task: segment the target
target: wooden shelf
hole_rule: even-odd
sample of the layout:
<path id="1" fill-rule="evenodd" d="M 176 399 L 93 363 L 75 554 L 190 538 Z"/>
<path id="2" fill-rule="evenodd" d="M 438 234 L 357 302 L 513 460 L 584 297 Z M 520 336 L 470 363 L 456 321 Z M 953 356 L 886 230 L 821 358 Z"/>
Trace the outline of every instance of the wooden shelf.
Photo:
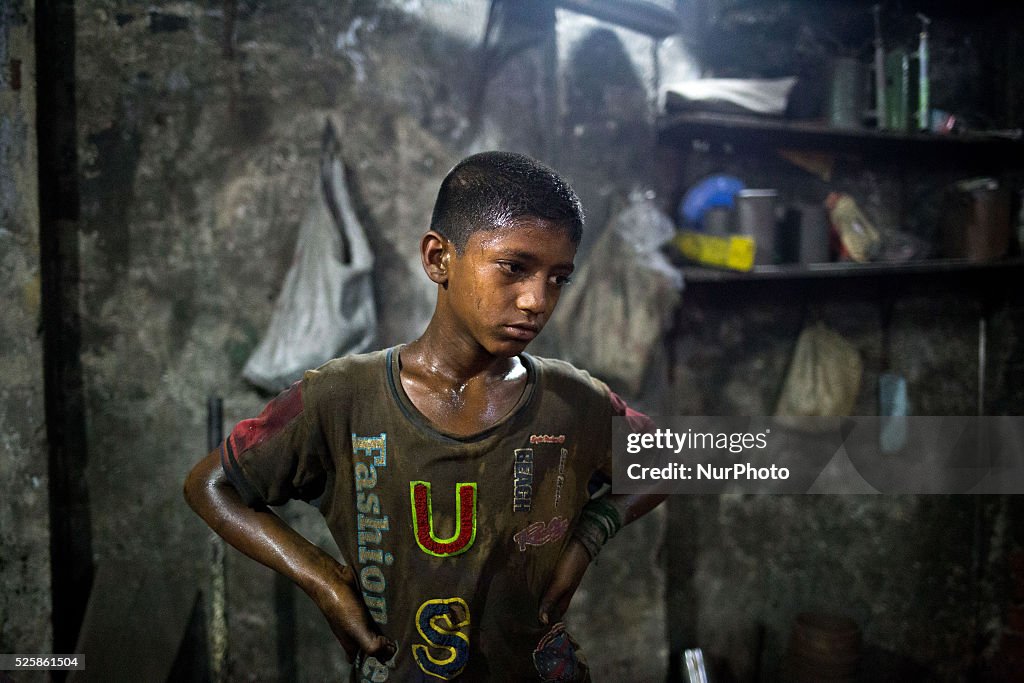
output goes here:
<path id="1" fill-rule="evenodd" d="M 855 263 L 851 262 L 833 263 L 772 265 L 756 266 L 749 272 L 742 272 L 696 266 L 682 266 L 682 272 L 687 283 L 713 283 L 800 280 L 813 280 L 823 278 L 878 278 L 901 277 L 909 275 L 931 276 L 999 276 L 1011 274 L 1018 276 L 1024 274 L 1024 258 L 1014 258 L 988 262 L 972 262 L 961 259 L 937 259 L 903 263 Z"/>
<path id="2" fill-rule="evenodd" d="M 658 143 L 690 150 L 695 141 L 728 145 L 736 151 L 761 152 L 775 148 L 798 149 L 873 158 L 878 161 L 908 165 L 939 164 L 947 168 L 952 164 L 974 173 L 995 173 L 1005 169 L 1024 167 L 1024 141 L 1019 137 L 980 134 L 940 135 L 921 133 L 900 133 L 867 129 L 846 130 L 827 127 L 819 123 L 705 113 L 681 113 L 663 117 L 659 122 Z M 679 263 L 687 283 L 698 289 L 721 293 L 716 284 L 736 283 L 739 291 L 750 293 L 760 284 L 776 283 L 787 288 L 829 291 L 857 289 L 862 285 L 887 287 L 899 282 L 918 282 L 941 289 L 966 285 L 988 290 L 1021 280 L 1024 275 L 1024 257 L 988 262 L 972 262 L 965 259 L 937 259 L 900 263 L 833 263 L 757 266 L 750 272 L 730 271 Z"/>
<path id="3" fill-rule="evenodd" d="M 923 133 L 900 133 L 870 129 L 835 129 L 816 123 L 718 114 L 684 113 L 664 116 L 658 123 L 658 141 L 662 144 L 689 148 L 693 141 L 702 140 L 711 143 L 726 143 L 738 148 L 763 148 L 768 147 L 813 150 L 862 156 L 883 157 L 900 163 L 921 163 L 939 158 L 978 165 L 1002 167 L 1012 164 L 1019 166 L 1024 158 L 1024 140 L 1017 136 L 975 133 L 942 135 Z"/>

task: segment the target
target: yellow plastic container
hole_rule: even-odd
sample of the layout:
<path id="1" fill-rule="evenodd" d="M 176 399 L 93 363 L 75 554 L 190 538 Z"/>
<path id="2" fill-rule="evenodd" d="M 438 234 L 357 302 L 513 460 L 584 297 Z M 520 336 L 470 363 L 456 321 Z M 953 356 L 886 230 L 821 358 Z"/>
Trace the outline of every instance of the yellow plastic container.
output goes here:
<path id="1" fill-rule="evenodd" d="M 750 271 L 754 264 L 756 246 L 753 238 L 739 235 L 723 236 L 716 236 L 694 231 L 683 230 L 679 232 L 673 240 L 674 246 L 687 258 L 700 264 L 740 271 Z"/>

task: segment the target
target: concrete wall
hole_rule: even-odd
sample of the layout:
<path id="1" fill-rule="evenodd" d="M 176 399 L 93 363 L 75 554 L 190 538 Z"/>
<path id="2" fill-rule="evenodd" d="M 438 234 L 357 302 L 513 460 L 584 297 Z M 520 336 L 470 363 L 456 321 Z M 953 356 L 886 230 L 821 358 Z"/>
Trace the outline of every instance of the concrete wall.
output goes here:
<path id="1" fill-rule="evenodd" d="M 7 653 L 48 652 L 51 646 L 49 540 L 46 437 L 42 379 L 43 362 L 40 329 L 40 286 L 37 171 L 33 0 L 16 0 L 0 8 L 0 145 L 0 285 L 0 378 L 0 487 L 5 493 L 0 508 L 0 651 Z"/>
<path id="2" fill-rule="evenodd" d="M 1012 603 L 1007 586 L 1014 580 L 1010 558 L 1020 547 L 1021 523 L 1010 498 L 999 496 L 700 496 L 670 500 L 669 557 L 688 557 L 692 565 L 669 575 L 669 619 L 693 630 L 688 634 L 740 680 L 776 680 L 781 673 L 795 615 L 804 610 L 852 616 L 864 633 L 864 680 L 914 679 L 957 680 L 989 671 L 1005 633 L 1017 633 L 1005 610 Z M 865 367 L 854 415 L 878 414 L 878 376 L 884 369 L 904 375 L 915 415 L 973 415 L 978 407 L 978 325 L 982 304 L 959 295 L 931 295 L 914 288 L 895 298 L 888 365 L 883 368 L 883 338 L 876 290 L 847 302 L 821 304 L 818 296 L 784 288 L 748 295 L 746 300 L 715 301 L 715 294 L 689 300 L 675 368 L 681 414 L 771 414 L 802 323 L 821 319 L 857 346 Z M 1018 338 L 1022 323 L 1019 297 L 989 321 L 986 413 L 1020 413 L 1021 397 L 1006 384 L 1021 371 Z M 683 630 L 673 642 L 674 649 L 688 647 Z"/>

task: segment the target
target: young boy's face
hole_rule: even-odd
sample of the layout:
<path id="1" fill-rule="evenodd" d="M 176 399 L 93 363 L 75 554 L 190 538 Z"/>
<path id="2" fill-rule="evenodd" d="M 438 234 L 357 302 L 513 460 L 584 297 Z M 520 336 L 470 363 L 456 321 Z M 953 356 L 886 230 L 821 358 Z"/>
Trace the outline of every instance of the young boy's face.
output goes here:
<path id="1" fill-rule="evenodd" d="M 462 255 L 450 253 L 447 298 L 456 323 L 492 355 L 510 357 L 520 353 L 540 332 L 551 316 L 563 287 L 572 273 L 576 246 L 570 239 L 568 230 L 558 223 L 535 217 L 521 217 L 508 227 L 473 233 L 468 240 Z"/>

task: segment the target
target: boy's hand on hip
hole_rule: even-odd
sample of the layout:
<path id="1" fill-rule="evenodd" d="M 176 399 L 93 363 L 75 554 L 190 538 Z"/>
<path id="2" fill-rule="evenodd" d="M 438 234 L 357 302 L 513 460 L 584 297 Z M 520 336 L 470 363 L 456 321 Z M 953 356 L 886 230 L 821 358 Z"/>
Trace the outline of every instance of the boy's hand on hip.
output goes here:
<path id="1" fill-rule="evenodd" d="M 541 600 L 538 615 L 540 622 L 546 625 L 552 624 L 560 620 L 568 608 L 570 602 L 580 583 L 591 560 L 590 556 L 582 544 L 573 537 L 562 553 L 554 570 L 551 581 Z"/>
<path id="2" fill-rule="evenodd" d="M 320 595 L 312 596 L 327 620 L 333 633 L 346 651 L 351 663 L 371 656 L 383 663 L 391 659 L 396 651 L 396 643 L 379 633 L 358 592 L 357 580 L 351 568 L 346 565 L 337 565 L 335 584 Z"/>
<path id="3" fill-rule="evenodd" d="M 346 651 L 350 661 L 355 661 L 358 654 L 373 656 L 382 662 L 389 661 L 396 651 L 395 644 L 380 633 L 363 600 L 357 578 L 351 568 L 341 564 L 320 548 L 311 543 L 266 507 L 254 508 L 246 504 L 226 476 L 220 462 L 220 451 L 215 449 L 196 465 L 190 473 L 185 486 L 185 495 L 189 504 L 206 523 L 234 547 L 255 560 L 289 578 L 307 593 L 324 615 L 333 633 Z"/>

